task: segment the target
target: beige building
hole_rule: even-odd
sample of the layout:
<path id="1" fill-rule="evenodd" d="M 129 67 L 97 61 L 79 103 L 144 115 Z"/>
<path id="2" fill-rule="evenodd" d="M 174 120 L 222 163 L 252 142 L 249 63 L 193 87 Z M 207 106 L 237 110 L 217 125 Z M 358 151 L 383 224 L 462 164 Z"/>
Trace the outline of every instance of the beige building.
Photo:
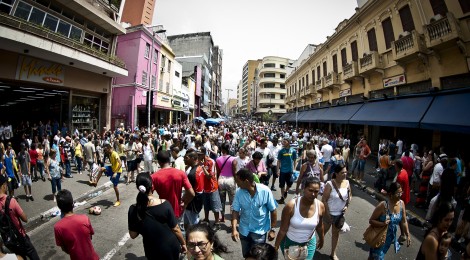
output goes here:
<path id="1" fill-rule="evenodd" d="M 273 120 L 277 120 L 281 116 L 286 113 L 285 101 L 286 91 L 286 84 L 285 86 L 287 67 L 291 65 L 292 61 L 286 58 L 271 56 L 267 56 L 262 59 L 257 68 L 254 83 L 253 81 L 255 91 L 254 91 L 252 108 L 255 108 L 255 115 L 258 119 L 269 118 Z"/>
<path id="2" fill-rule="evenodd" d="M 227 107 L 226 114 L 233 117 L 234 116 L 236 115 L 238 107 L 238 100 L 236 99 L 229 99 L 227 105 Z"/>
<path id="3" fill-rule="evenodd" d="M 371 0 L 361 3 L 355 14 L 338 25 L 333 35 L 327 37 L 304 62 L 296 66 L 286 81 L 287 93 L 286 104 L 290 112 L 301 111 L 296 117 L 293 113 L 283 116 L 283 120 L 307 123 L 327 123 L 330 130 L 344 131 L 345 128 L 334 124 L 352 124 L 364 128 L 357 131 L 377 137 L 386 132 L 388 137 L 413 134 L 412 128 L 430 129 L 423 135 L 430 138 L 436 146 L 441 140 L 441 134 L 435 130 L 465 132 L 470 128 L 470 122 L 441 122 L 433 119 L 443 117 L 433 113 L 443 109 L 435 106 L 442 101 L 450 102 L 451 95 L 444 96 L 440 94 L 456 89 L 470 86 L 469 66 L 470 62 L 470 6 L 469 1 L 459 0 L 440 1 L 428 0 L 402 0 L 388 1 Z M 344 109 L 341 120 L 334 116 L 334 110 Z M 383 116 L 390 117 L 396 114 L 404 118 L 383 118 Z M 407 111 L 400 111 L 409 104 L 412 104 Z M 463 107 L 450 115 L 456 115 Z M 391 131 L 381 127 L 392 127 Z"/>
<path id="4" fill-rule="evenodd" d="M 255 71 L 261 61 L 259 60 L 248 60 L 243 67 L 242 76 L 242 84 L 241 93 L 242 91 L 241 100 L 240 113 L 244 115 L 249 115 L 253 112 L 250 104 L 252 104 L 253 92 L 255 91 L 253 83 L 255 76 Z"/>
<path id="5" fill-rule="evenodd" d="M 148 25 L 152 25 L 153 16 L 154 12 L 155 4 L 155 0 L 122 0 L 121 6 L 123 6 L 122 15 L 122 22 L 130 23 L 132 26 L 141 25 L 139 24 Z"/>

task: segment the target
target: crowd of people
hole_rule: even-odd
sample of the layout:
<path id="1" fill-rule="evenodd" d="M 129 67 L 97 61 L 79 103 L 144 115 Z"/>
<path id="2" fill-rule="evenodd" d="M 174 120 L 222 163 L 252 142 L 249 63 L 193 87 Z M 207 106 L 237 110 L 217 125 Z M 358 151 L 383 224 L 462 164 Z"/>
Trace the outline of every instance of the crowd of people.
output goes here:
<path id="1" fill-rule="evenodd" d="M 89 173 L 89 186 L 96 186 L 103 174 L 110 178 L 116 195 L 115 208 L 121 205 L 118 183 L 124 178 L 126 184 L 136 183 L 137 201 L 128 210 L 128 228 L 131 239 L 142 235 L 145 254 L 148 259 L 180 259 L 181 254 L 185 254 L 191 259 L 220 259 L 229 250 L 215 235 L 224 225 L 230 227 L 232 239 L 241 245 L 242 257 L 246 259 L 277 259 L 279 249 L 286 259 L 313 259 L 316 251 L 323 247 L 325 234 L 331 229 L 331 259 L 338 259 L 336 252 L 341 231 L 346 232 L 348 228 L 345 219 L 353 196 L 349 178 L 364 184 L 365 165 L 373 154 L 365 136 L 355 136 L 354 142 L 346 135 L 308 129 L 297 129 L 285 124 L 232 120 L 217 126 L 207 126 L 200 122 L 196 122 L 152 127 L 149 132 L 146 128 L 125 129 L 121 126 L 111 131 L 105 128 L 101 131 L 69 133 L 67 129 L 55 129 L 55 134 L 30 130 L 32 136 L 23 133 L 17 153 L 10 142 L 0 144 L 0 194 L 0 206 L 4 207 L 8 195 L 12 218 L 22 219 L 14 223 L 28 242 L 14 253 L 33 259 L 39 259 L 21 224 L 28 220 L 16 200 L 15 190 L 23 185 L 27 201 L 34 201 L 32 190 L 33 182 L 50 180 L 52 194 L 62 213 L 62 218 L 54 227 L 57 244 L 73 259 L 83 259 L 85 252 L 91 252 L 91 259 L 98 259 L 90 240 L 94 232 L 88 217 L 73 214 L 73 201 L 71 192 L 60 187 L 63 178 L 73 178 L 73 174 Z M 370 249 L 369 259 L 383 259 L 393 243 L 396 253 L 402 244 L 411 245 L 406 212 L 412 194 L 416 193 L 416 205 L 428 208 L 429 229 L 418 253 L 418 259 L 446 259 L 450 243 L 464 244 L 470 240 L 470 210 L 467 201 L 470 194 L 470 175 L 465 174 L 468 169 L 457 153 L 447 155 L 444 147 L 437 153 L 425 148 L 420 150 L 416 144 L 409 145 L 399 139 L 395 142 L 380 140 L 376 165 L 378 177 L 374 187 L 387 196 L 387 200 L 378 204 L 370 217 L 369 225 L 380 227 L 388 224 L 386 240 L 382 246 Z M 280 217 L 277 210 L 280 204 L 285 204 Z M 279 187 L 281 194 L 279 198 L 275 198 L 274 193 Z M 80 233 L 81 239 L 73 241 L 75 235 Z M 230 214 L 226 214 L 226 207 L 230 207 Z M 210 223 L 211 211 L 214 221 Z"/>

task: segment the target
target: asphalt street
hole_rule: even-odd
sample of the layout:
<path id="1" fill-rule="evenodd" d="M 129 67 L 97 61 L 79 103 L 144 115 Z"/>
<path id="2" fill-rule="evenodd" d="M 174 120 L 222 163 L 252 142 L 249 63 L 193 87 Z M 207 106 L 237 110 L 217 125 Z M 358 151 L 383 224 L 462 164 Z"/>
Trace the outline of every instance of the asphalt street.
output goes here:
<path id="1" fill-rule="evenodd" d="M 89 215 L 95 232 L 93 242 L 95 249 L 102 259 L 145 259 L 141 236 L 133 240 L 129 238 L 127 226 L 127 214 L 129 206 L 134 203 L 137 192 L 135 184 L 127 185 L 123 184 L 119 185 L 122 203 L 120 207 L 112 207 L 115 200 L 114 190 L 110 189 L 106 190 L 99 196 L 91 199 L 85 204 L 76 208 L 74 213 L 81 214 L 88 214 L 88 208 L 98 204 L 103 210 L 100 216 Z M 378 201 L 352 184 L 353 200 L 349 210 L 346 215 L 346 221 L 351 227 L 351 231 L 345 234 L 341 234 L 337 254 L 340 259 L 366 259 L 368 255 L 368 248 L 362 239 L 362 235 L 368 224 L 368 219 Z M 67 257 L 55 244 L 53 226 L 59 219 L 59 216 L 43 222 L 40 226 L 29 232 L 32 241 L 37 249 L 41 259 L 63 259 Z M 405 245 L 396 255 L 391 248 L 386 258 L 414 259 L 417 253 L 423 237 L 424 232 L 420 227 L 410 226 L 412 237 L 412 244 L 408 249 Z M 228 246 L 230 253 L 222 255 L 226 259 L 242 259 L 240 242 L 236 243 L 231 240 L 229 229 L 230 224 L 227 220 L 225 224 L 217 233 L 222 242 Z M 316 252 L 315 259 L 329 259 L 331 236 L 329 232 L 325 238 L 324 248 Z M 278 212 L 278 227 L 280 223 L 280 216 L 284 205 L 279 205 Z M 280 197 L 279 189 L 275 193 L 276 198 Z M 292 198 L 292 193 L 288 198 Z M 213 214 L 210 219 L 213 220 Z"/>

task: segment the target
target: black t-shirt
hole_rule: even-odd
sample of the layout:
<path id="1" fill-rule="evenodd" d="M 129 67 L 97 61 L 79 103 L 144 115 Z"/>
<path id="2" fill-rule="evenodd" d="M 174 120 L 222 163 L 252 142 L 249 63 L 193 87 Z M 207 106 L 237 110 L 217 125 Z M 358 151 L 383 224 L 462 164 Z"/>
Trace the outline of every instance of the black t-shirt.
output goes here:
<path id="1" fill-rule="evenodd" d="M 200 194 L 196 193 L 194 198 L 193 199 L 188 205 L 186 208 L 188 210 L 198 213 L 202 210 L 203 204 L 202 194 Z M 192 167 L 187 176 L 190 183 L 193 188 L 193 190 L 196 190 L 197 184 L 196 174 L 197 166 L 193 167 Z"/>
<path id="2" fill-rule="evenodd" d="M 147 208 L 147 213 L 143 219 L 139 220 L 137 213 L 137 209 L 136 205 L 131 205 L 128 214 L 128 230 L 139 233 L 143 238 L 144 249 L 147 259 L 179 259 L 180 248 L 180 243 L 172 230 L 177 225 L 177 221 L 172 208 L 169 202 L 166 201 L 161 204 L 153 206 Z"/>

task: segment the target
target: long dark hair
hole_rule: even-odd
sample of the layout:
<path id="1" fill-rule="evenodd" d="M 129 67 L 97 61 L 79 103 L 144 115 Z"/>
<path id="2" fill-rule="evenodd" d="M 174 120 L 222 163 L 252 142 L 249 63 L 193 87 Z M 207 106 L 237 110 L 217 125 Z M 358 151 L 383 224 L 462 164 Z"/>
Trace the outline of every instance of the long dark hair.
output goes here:
<path id="1" fill-rule="evenodd" d="M 145 217 L 148 203 L 149 201 L 148 196 L 148 192 L 151 191 L 152 187 L 152 179 L 149 173 L 147 172 L 143 172 L 138 175 L 136 181 L 136 185 L 139 192 L 136 199 L 136 206 L 139 220 L 143 219 Z"/>
<path id="2" fill-rule="evenodd" d="M 221 242 L 218 237 L 212 229 L 206 224 L 198 224 L 190 226 L 190 227 L 186 234 L 186 240 L 190 239 L 189 238 L 189 234 L 193 233 L 194 232 L 204 232 L 207 238 L 210 243 L 214 243 L 212 248 L 214 253 L 219 255 L 221 253 L 227 253 L 228 251 L 228 247 L 221 243 Z"/>

